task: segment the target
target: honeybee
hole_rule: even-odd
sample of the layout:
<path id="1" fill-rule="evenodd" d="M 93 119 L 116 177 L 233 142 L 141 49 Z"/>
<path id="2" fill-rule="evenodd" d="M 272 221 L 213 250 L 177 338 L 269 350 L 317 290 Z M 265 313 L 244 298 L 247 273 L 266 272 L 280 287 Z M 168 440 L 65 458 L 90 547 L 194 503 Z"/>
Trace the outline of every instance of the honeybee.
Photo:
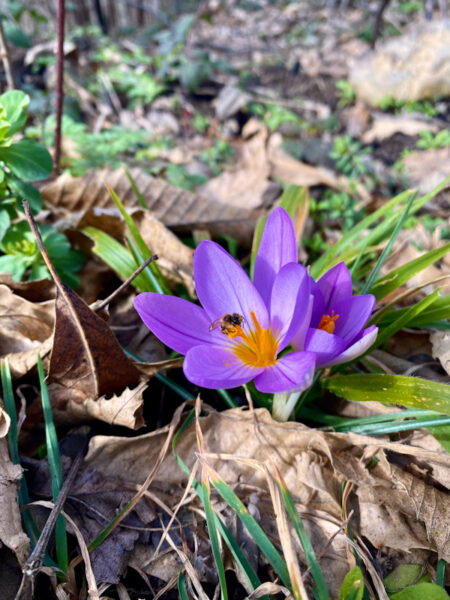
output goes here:
<path id="1" fill-rule="evenodd" d="M 226 335 L 232 335 L 237 333 L 237 328 L 241 326 L 244 321 L 244 317 L 237 313 L 228 313 L 215 320 L 211 323 L 209 327 L 209 331 L 212 331 L 220 327 L 221 332 Z"/>

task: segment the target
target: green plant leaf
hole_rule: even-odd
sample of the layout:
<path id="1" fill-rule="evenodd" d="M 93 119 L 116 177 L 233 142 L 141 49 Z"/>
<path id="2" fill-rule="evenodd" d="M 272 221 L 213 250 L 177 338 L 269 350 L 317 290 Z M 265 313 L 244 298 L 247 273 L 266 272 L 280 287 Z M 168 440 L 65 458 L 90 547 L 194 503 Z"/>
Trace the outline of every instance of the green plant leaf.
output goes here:
<path id="1" fill-rule="evenodd" d="M 379 300 L 383 298 L 411 279 L 418 273 L 430 265 L 439 260 L 450 251 L 450 242 L 443 246 L 428 252 L 400 267 L 390 272 L 378 280 L 373 286 L 370 291 Z"/>
<path id="2" fill-rule="evenodd" d="M 8 230 L 10 226 L 10 222 L 11 222 L 9 214 L 7 210 L 0 210 L 0 243 Z"/>
<path id="3" fill-rule="evenodd" d="M 6 115 L 6 119 L 11 124 L 7 135 L 12 135 L 22 129 L 25 124 L 27 116 L 25 111 L 30 101 L 30 96 L 19 90 L 11 90 L 0 95 L 0 104 L 4 107 Z"/>
<path id="4" fill-rule="evenodd" d="M 343 583 L 340 589 L 339 596 L 339 600 L 362 600 L 364 591 L 364 581 L 362 572 L 360 568 L 356 566 L 348 572 L 344 579 Z"/>
<path id="5" fill-rule="evenodd" d="M 52 158 L 46 149 L 30 139 L 22 139 L 8 147 L 0 147 L 0 160 L 4 161 L 14 174 L 20 179 L 27 181 L 32 181 L 46 179 L 51 173 L 53 166 L 53 162 Z"/>
<path id="6" fill-rule="evenodd" d="M 400 315 L 397 320 L 396 320 L 386 327 L 382 328 L 379 332 L 376 340 L 371 349 L 375 348 L 381 345 L 392 337 L 399 330 L 410 325 L 414 318 L 427 308 L 431 306 L 439 297 L 439 290 L 435 290 L 434 292 L 415 304 L 407 308 L 405 312 Z"/>
<path id="7" fill-rule="evenodd" d="M 29 203 L 32 214 L 37 214 L 42 208 L 42 200 L 40 191 L 31 184 L 16 178 L 11 175 L 8 175 L 7 180 L 7 184 L 15 195 L 17 196 L 19 200 L 27 199 Z"/>
<path id="8" fill-rule="evenodd" d="M 433 583 L 418 583 L 390 596 L 390 600 L 448 600 L 449 596 L 443 588 Z"/>
<path id="9" fill-rule="evenodd" d="M 391 403 L 436 411 L 437 413 L 450 415 L 450 386 L 416 377 L 381 374 L 357 374 L 355 375 L 339 375 L 323 380 L 321 385 L 335 394 L 348 400 L 359 401 L 374 401 Z"/>
<path id="10" fill-rule="evenodd" d="M 390 594 L 397 592 L 413 584 L 421 582 L 430 582 L 430 578 L 421 565 L 415 564 L 401 564 L 384 578 L 383 582 L 386 588 L 386 591 Z"/>
<path id="11" fill-rule="evenodd" d="M 113 238 L 104 232 L 93 227 L 86 227 L 81 229 L 83 233 L 93 240 L 95 244 L 92 250 L 99 257 L 122 278 L 126 279 L 137 269 L 138 265 L 130 252 L 123 246 Z M 140 291 L 155 291 L 153 286 L 148 276 L 144 271 L 135 278 L 131 284 Z"/>

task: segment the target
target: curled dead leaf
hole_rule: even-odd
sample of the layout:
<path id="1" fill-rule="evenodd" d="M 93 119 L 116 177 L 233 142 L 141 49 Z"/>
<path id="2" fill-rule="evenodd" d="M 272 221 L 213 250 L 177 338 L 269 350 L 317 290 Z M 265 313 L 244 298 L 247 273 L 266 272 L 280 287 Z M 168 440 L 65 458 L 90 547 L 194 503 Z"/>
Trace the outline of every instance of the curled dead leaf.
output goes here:
<path id="1" fill-rule="evenodd" d="M 7 439 L 3 436 L 0 440 L 0 485 L 2 491 L 0 495 L 0 541 L 14 552 L 20 564 L 24 563 L 28 555 L 29 549 L 29 539 L 22 529 L 21 517 L 18 502 L 18 490 L 22 474 L 22 468 L 18 465 L 13 465 L 10 460 Z"/>
<path id="2" fill-rule="evenodd" d="M 55 301 L 49 298 L 41 302 L 38 290 L 41 286 L 22 284 L 18 286 L 10 284 L 0 284 L 0 340 L 1 356 L 8 358 L 13 378 L 21 377 L 36 365 L 38 351 L 43 355 L 50 349 L 54 323 L 54 311 Z M 41 282 L 32 282 L 38 284 Z"/>

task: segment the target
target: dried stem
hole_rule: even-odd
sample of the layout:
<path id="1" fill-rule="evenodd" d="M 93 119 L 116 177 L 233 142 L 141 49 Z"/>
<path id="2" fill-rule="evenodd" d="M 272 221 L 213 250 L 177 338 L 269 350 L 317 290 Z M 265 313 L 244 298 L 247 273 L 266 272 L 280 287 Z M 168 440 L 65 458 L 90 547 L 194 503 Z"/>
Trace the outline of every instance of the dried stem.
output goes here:
<path id="1" fill-rule="evenodd" d="M 122 291 L 148 266 L 151 262 L 158 259 L 158 256 L 155 254 L 147 259 L 136 269 L 132 275 L 131 275 L 115 290 L 105 299 L 91 306 L 92 310 L 98 311 L 102 309 L 106 306 Z"/>
<path id="2" fill-rule="evenodd" d="M 15 84 L 11 64 L 11 60 L 9 50 L 4 31 L 2 19 L 0 17 L 0 53 L 3 64 L 5 71 L 7 86 L 8 90 L 12 90 L 15 88 Z"/>
<path id="3" fill-rule="evenodd" d="M 28 201 L 25 198 L 22 203 L 27 220 L 32 231 L 35 237 L 37 245 L 40 251 L 48 269 L 54 280 L 57 283 L 58 287 L 62 287 L 63 284 L 52 263 L 50 259 L 35 221 L 32 215 Z"/>
<path id="4" fill-rule="evenodd" d="M 58 37 L 57 54 L 57 70 L 56 93 L 56 120 L 54 148 L 54 167 L 57 172 L 59 168 L 61 150 L 61 130 L 63 99 L 63 78 L 64 56 L 64 36 L 65 32 L 64 28 L 65 20 L 65 0 L 58 0 L 58 28 L 57 33 Z"/>

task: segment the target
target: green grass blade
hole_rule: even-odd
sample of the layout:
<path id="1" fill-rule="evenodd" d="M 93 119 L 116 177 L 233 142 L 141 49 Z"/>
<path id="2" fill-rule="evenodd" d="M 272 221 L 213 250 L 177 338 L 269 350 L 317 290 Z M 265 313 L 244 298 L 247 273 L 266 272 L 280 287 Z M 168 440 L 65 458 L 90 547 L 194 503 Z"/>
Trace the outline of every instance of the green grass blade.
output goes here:
<path id="1" fill-rule="evenodd" d="M 20 461 L 18 447 L 18 432 L 16 408 L 12 386 L 12 380 L 8 360 L 5 359 L 1 361 L 1 379 L 3 395 L 3 400 L 6 412 L 10 418 L 10 426 L 8 432 L 8 442 L 12 464 L 20 464 Z"/>
<path id="2" fill-rule="evenodd" d="M 439 260 L 450 251 L 450 242 L 443 246 L 428 252 L 417 258 L 395 269 L 379 279 L 371 289 L 377 300 L 380 300 L 402 285 L 410 280 L 418 273 L 430 265 Z"/>
<path id="3" fill-rule="evenodd" d="M 235 512 L 245 526 L 257 545 L 264 554 L 276 572 L 280 577 L 284 585 L 289 589 L 291 588 L 289 573 L 285 561 L 254 518 L 250 514 L 245 506 L 229 486 L 222 480 L 217 477 L 210 474 L 210 480 L 212 484 L 221 496 Z"/>
<path id="4" fill-rule="evenodd" d="M 141 257 L 140 264 L 150 257 L 152 254 L 140 233 L 131 215 L 129 215 L 125 207 L 120 199 L 111 187 L 108 186 L 107 188 L 112 198 L 123 218 L 139 251 Z M 156 262 L 152 262 L 147 268 L 152 273 L 159 283 L 159 286 L 163 291 L 159 293 L 165 293 L 170 294 L 170 291 L 167 286 L 164 278 Z"/>
<path id="5" fill-rule="evenodd" d="M 439 414 L 450 415 L 450 386 L 421 378 L 396 375 L 378 374 L 358 374 L 354 375 L 339 375 L 323 380 L 321 385 L 335 394 L 348 400 L 359 401 L 375 400 L 379 402 L 393 403 L 416 408 L 432 410 Z"/>
<path id="6" fill-rule="evenodd" d="M 130 251 L 123 246 L 116 240 L 108 234 L 98 229 L 89 226 L 81 229 L 82 232 L 90 238 L 94 242 L 93 253 L 103 260 L 104 262 L 124 280 L 128 278 L 139 266 Z M 130 284 L 140 291 L 155 291 L 151 280 L 145 270 L 133 280 Z"/>
<path id="7" fill-rule="evenodd" d="M 355 247 L 360 247 L 364 242 L 364 238 L 356 240 L 360 234 L 366 230 L 383 217 L 383 221 L 376 226 L 367 234 L 363 237 L 368 237 L 368 245 L 373 244 L 377 240 L 382 240 L 386 238 L 395 226 L 398 217 L 396 207 L 401 207 L 410 197 L 414 192 L 411 190 L 406 190 L 388 202 L 379 209 L 366 217 L 341 237 L 339 241 L 328 249 L 311 267 L 311 274 L 316 281 L 333 263 L 338 262 L 337 256 L 351 244 Z M 447 178 L 426 195 L 415 199 L 410 210 L 410 215 L 413 215 L 443 189 L 445 188 L 450 178 Z"/>
<path id="8" fill-rule="evenodd" d="M 403 313 L 392 323 L 386 327 L 381 328 L 374 344 L 369 352 L 383 344 L 391 338 L 399 330 L 411 324 L 412 320 L 423 311 L 434 303 L 439 297 L 439 290 L 435 290 L 434 292 L 409 308 Z"/>
<path id="9" fill-rule="evenodd" d="M 408 326 L 411 327 L 419 327 L 450 318 L 450 295 L 446 295 L 444 296 L 439 296 L 432 305 L 427 307 L 418 315 L 410 320 Z M 379 324 L 384 326 L 395 321 L 409 309 L 409 307 L 401 308 L 400 309 L 392 310 L 388 313 L 383 315 L 380 320 Z"/>
<path id="10" fill-rule="evenodd" d="M 311 574 L 314 580 L 316 588 L 316 596 L 318 600 L 329 600 L 330 598 L 324 578 L 313 548 L 301 518 L 296 508 L 292 497 L 284 481 L 278 479 L 277 481 L 288 514 L 293 524 L 301 544 L 305 553 L 306 560 L 311 570 Z"/>
<path id="11" fill-rule="evenodd" d="M 403 213 L 394 230 L 387 244 L 383 250 L 374 268 L 361 292 L 363 294 L 367 294 L 378 276 L 382 266 L 389 255 L 394 244 L 408 216 L 413 203 L 417 195 L 417 191 L 415 194 L 412 194 Z"/>
<path id="12" fill-rule="evenodd" d="M 45 427 L 47 454 L 51 477 L 52 491 L 53 499 L 55 502 L 62 486 L 62 471 L 61 462 L 57 437 L 52 415 L 51 405 L 40 355 L 39 353 L 37 362 Z M 58 566 L 66 573 L 68 566 L 68 556 L 67 537 L 64 517 L 60 515 L 57 520 L 55 528 L 55 540 L 57 560 Z"/>
<path id="13" fill-rule="evenodd" d="M 18 429 L 16 408 L 13 391 L 11 374 L 8 359 L 3 359 L 0 364 L 1 378 L 3 397 L 6 412 L 10 418 L 10 427 L 8 433 L 8 443 L 10 451 L 11 460 L 13 464 L 20 464 L 20 460 L 18 438 Z M 25 529 L 30 539 L 33 547 L 39 536 L 39 531 L 29 510 L 25 509 L 22 514 Z M 30 499 L 26 479 L 22 475 L 18 492 L 19 507 L 22 507 L 30 503 Z"/>
<path id="14" fill-rule="evenodd" d="M 428 430 L 436 439 L 447 452 L 450 453 L 450 426 L 446 425 L 442 425 L 437 427 L 429 427 Z"/>
<path id="15" fill-rule="evenodd" d="M 436 573 L 436 584 L 444 588 L 445 586 L 445 575 L 446 563 L 445 559 L 440 559 L 437 566 Z"/>
<path id="16" fill-rule="evenodd" d="M 148 206 L 133 177 L 128 169 L 127 168 L 125 172 L 135 195 L 140 206 L 145 209 L 148 210 Z"/>
<path id="17" fill-rule="evenodd" d="M 190 600 L 186 585 L 186 579 L 184 573 L 180 571 L 177 584 L 179 596 L 180 600 Z"/>
<path id="18" fill-rule="evenodd" d="M 220 534 L 227 545 L 234 559 L 251 586 L 255 589 L 262 584 L 235 539 L 229 530 L 218 515 L 214 513 L 214 518 L 216 522 L 216 526 Z M 181 470 L 189 477 L 191 473 L 188 467 L 183 461 L 176 451 L 176 445 L 191 424 L 195 417 L 195 412 L 193 409 L 187 417 L 175 435 L 172 441 L 172 452 Z M 200 484 L 195 479 L 192 483 L 193 488 L 196 492 L 203 503 L 203 490 Z M 269 600 L 268 596 L 263 596 L 263 600 Z"/>
<path id="19" fill-rule="evenodd" d="M 375 425 L 357 426 L 344 430 L 362 435 L 369 435 L 373 436 L 378 435 L 387 435 L 421 428 L 436 427 L 450 424 L 450 416 L 437 416 L 432 418 L 414 419 L 415 420 L 379 424 Z"/>
<path id="20" fill-rule="evenodd" d="M 219 540 L 216 525 L 216 521 L 214 517 L 214 511 L 211 504 L 209 486 L 204 482 L 202 482 L 202 500 L 205 511 L 206 521 L 208 529 L 208 534 L 214 559 L 219 579 L 222 600 L 228 600 L 228 594 L 227 587 L 224 564 L 223 563 L 219 544 Z"/>

